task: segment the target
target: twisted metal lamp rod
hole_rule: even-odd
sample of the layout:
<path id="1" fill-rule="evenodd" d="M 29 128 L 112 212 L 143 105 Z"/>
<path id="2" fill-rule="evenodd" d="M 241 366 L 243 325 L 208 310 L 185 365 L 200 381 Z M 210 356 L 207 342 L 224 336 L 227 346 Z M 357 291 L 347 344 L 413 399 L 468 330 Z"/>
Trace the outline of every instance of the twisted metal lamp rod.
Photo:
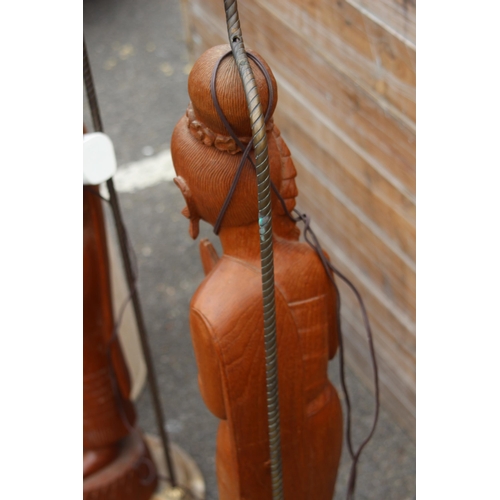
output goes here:
<path id="1" fill-rule="evenodd" d="M 265 120 L 262 110 L 256 82 L 248 58 L 244 45 L 236 0 L 224 0 L 229 41 L 244 88 L 251 123 L 255 155 L 258 190 L 258 204 L 263 298 L 264 320 L 264 334 L 267 394 L 268 429 L 270 444 L 270 457 L 273 500 L 283 500 L 283 494 L 279 403 L 275 304 L 273 251 L 271 207 L 271 190 L 268 151 Z"/>

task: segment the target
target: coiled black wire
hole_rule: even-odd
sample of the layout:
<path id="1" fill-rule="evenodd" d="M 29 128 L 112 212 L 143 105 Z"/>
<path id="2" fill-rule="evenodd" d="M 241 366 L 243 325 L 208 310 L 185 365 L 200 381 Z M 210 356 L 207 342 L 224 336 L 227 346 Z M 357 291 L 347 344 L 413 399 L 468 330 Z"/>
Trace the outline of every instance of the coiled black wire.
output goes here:
<path id="1" fill-rule="evenodd" d="M 378 369 L 371 327 L 364 302 L 359 292 L 353 283 L 331 263 L 324 253 L 314 232 L 311 227 L 311 218 L 295 209 L 291 213 L 288 209 L 284 200 L 275 185 L 271 182 L 271 187 L 287 215 L 293 222 L 304 222 L 304 239 L 316 252 L 321 261 L 327 275 L 335 288 L 337 301 L 336 307 L 338 327 L 340 378 L 346 404 L 347 421 L 346 426 L 346 438 L 348 450 L 352 461 L 348 482 L 346 500 L 352 500 L 354 496 L 357 472 L 357 467 L 362 452 L 374 434 L 378 419 L 380 406 L 379 401 L 379 384 Z M 355 452 L 352 440 L 352 432 L 351 417 L 352 411 L 351 402 L 345 376 L 345 349 L 340 320 L 341 299 L 338 287 L 334 279 L 333 274 L 338 276 L 352 291 L 356 297 L 360 307 L 366 332 L 373 369 L 375 409 L 372 426 L 367 436 Z M 216 110 L 227 132 L 243 152 L 229 191 L 214 226 L 214 232 L 218 234 L 221 224 L 237 185 L 242 169 L 248 160 L 255 169 L 255 165 L 249 154 L 252 147 L 252 141 L 246 147 L 237 136 L 229 123 L 222 110 L 217 99 L 215 80 L 221 61 L 233 53 L 229 51 L 220 58 L 215 65 L 211 80 L 211 95 Z M 265 122 L 269 120 L 274 97 L 270 75 L 260 60 L 248 52 L 247 56 L 255 62 L 265 77 L 268 86 L 269 102 L 265 117 Z"/>

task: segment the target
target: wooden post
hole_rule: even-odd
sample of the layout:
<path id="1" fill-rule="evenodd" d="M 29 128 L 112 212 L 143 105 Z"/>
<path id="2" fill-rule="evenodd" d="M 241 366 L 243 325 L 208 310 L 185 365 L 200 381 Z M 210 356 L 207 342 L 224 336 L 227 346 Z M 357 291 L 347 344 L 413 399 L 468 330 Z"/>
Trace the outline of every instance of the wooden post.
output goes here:
<path id="1" fill-rule="evenodd" d="M 86 186 L 83 190 L 83 244 L 84 320 L 83 327 L 84 373 L 83 456 L 84 500 L 148 500 L 155 490 L 157 482 L 156 469 L 145 443 L 136 425 L 136 414 L 130 398 L 130 382 L 128 372 L 122 352 L 114 331 L 115 322 L 112 308 L 108 258 L 103 214 L 97 186 Z"/>

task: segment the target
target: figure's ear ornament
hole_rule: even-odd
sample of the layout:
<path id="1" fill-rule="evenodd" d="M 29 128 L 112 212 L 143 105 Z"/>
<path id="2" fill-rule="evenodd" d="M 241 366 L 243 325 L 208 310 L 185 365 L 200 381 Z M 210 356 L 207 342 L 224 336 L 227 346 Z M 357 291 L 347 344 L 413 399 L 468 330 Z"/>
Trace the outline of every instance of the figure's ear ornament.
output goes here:
<path id="1" fill-rule="evenodd" d="M 198 237 L 199 233 L 199 218 L 195 219 L 190 219 L 189 232 L 190 235 L 192 239 L 196 239 Z"/>
<path id="2" fill-rule="evenodd" d="M 187 206 L 183 208 L 181 212 L 184 216 L 190 220 L 189 233 L 192 239 L 196 239 L 199 234 L 199 223 L 200 217 L 197 212 L 191 192 L 188 185 L 182 177 L 178 176 L 174 178 L 175 185 L 177 185 L 181 192 L 186 202 Z"/>

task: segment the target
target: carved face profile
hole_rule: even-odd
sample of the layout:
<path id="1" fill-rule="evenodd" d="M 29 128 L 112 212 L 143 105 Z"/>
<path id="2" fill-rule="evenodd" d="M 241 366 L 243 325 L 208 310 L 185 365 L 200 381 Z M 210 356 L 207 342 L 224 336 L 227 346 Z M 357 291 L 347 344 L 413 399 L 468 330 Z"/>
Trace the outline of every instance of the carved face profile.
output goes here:
<path id="1" fill-rule="evenodd" d="M 186 202 L 186 206 L 181 212 L 185 217 L 189 219 L 190 223 L 189 228 L 189 233 L 192 238 L 196 239 L 199 233 L 199 223 L 200 217 L 197 211 L 191 192 L 187 183 L 182 177 L 179 176 L 174 178 L 174 182 L 179 188 Z"/>
<path id="2" fill-rule="evenodd" d="M 279 129 L 275 126 L 273 132 L 277 147 L 279 151 L 281 163 L 281 182 L 279 191 L 287 209 L 291 213 L 296 204 L 296 198 L 298 195 L 298 191 L 295 180 L 297 172 L 291 158 L 291 154 L 286 144 L 282 138 Z M 278 202 L 273 205 L 273 231 L 280 237 L 291 240 L 298 240 L 300 236 L 300 231 L 295 222 L 289 218 L 281 203 Z"/>

